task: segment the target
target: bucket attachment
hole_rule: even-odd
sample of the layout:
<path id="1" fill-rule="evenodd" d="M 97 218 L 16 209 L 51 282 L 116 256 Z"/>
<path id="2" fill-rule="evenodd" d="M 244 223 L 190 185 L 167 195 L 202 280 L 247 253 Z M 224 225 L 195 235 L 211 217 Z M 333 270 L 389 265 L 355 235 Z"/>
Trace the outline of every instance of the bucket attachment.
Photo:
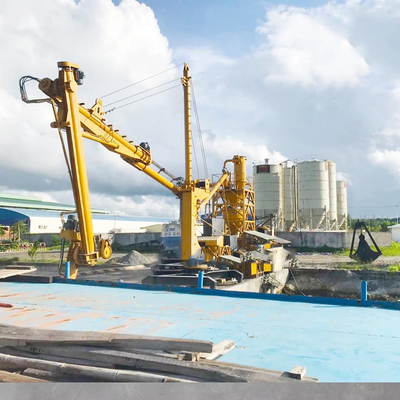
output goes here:
<path id="1" fill-rule="evenodd" d="M 365 223 L 358 221 L 355 225 L 352 240 L 350 252 L 350 258 L 359 261 L 363 263 L 370 263 L 377 259 L 382 253 L 379 248 L 368 229 Z M 369 236 L 377 251 L 372 250 L 367 242 L 364 234 L 363 233 L 363 228 Z M 360 230 L 359 241 L 357 251 L 353 252 L 354 248 L 355 236 L 358 229 Z"/>

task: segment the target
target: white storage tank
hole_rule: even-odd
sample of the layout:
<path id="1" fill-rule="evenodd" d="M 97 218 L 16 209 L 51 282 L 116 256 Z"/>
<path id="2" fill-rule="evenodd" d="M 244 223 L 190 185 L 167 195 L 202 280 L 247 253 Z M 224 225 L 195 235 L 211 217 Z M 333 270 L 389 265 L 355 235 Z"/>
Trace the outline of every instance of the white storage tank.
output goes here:
<path id="1" fill-rule="evenodd" d="M 280 217 L 281 213 L 282 195 L 281 181 L 282 169 L 281 165 L 268 164 L 268 160 L 265 160 L 265 164 L 260 165 L 256 165 L 253 167 L 253 171 L 255 186 L 255 198 L 256 214 L 257 218 L 269 217 L 271 214 Z"/>
<path id="2" fill-rule="evenodd" d="M 298 200 L 299 216 L 306 224 L 310 230 L 319 229 L 327 229 L 329 225 L 329 175 L 328 161 L 315 161 L 307 161 L 299 163 L 297 167 L 298 191 Z"/>
<path id="3" fill-rule="evenodd" d="M 297 174 L 295 165 L 289 166 L 286 164 L 284 168 L 284 202 L 284 206 L 285 226 L 287 230 L 290 230 L 295 222 L 296 218 L 296 202 L 297 190 L 296 186 Z"/>
<path id="4" fill-rule="evenodd" d="M 338 225 L 338 229 L 343 229 L 347 230 L 347 219 L 348 215 L 347 202 L 347 185 L 346 181 L 338 181 L 336 182 L 337 192 L 337 205 Z"/>
<path id="5" fill-rule="evenodd" d="M 329 177 L 329 206 L 330 228 L 332 230 L 338 230 L 337 217 L 337 197 L 336 174 L 336 163 L 332 161 L 328 161 Z"/>

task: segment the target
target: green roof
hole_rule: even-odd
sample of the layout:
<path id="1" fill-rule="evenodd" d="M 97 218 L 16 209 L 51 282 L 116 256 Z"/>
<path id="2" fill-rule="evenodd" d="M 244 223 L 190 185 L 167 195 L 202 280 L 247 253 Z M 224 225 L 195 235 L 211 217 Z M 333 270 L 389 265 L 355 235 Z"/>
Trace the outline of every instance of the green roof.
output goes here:
<path id="1" fill-rule="evenodd" d="M 69 205 L 60 203 L 52 202 L 48 202 L 42 201 L 38 198 L 35 197 L 25 196 L 10 195 L 0 194 L 0 207 L 22 208 L 25 209 L 47 210 L 58 211 L 65 211 L 74 212 L 76 209 L 75 205 Z M 92 213 L 103 214 L 109 214 L 109 211 L 104 210 L 92 209 Z"/>

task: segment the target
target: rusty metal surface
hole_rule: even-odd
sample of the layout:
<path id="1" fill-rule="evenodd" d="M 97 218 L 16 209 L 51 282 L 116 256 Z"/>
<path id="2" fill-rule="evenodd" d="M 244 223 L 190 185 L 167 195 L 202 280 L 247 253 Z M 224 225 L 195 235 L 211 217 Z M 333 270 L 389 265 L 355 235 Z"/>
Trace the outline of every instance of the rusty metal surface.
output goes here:
<path id="1" fill-rule="evenodd" d="M 204 296 L 168 292 L 70 285 L 66 284 L 34 284 L 1 282 L 0 287 L 0 302 L 12 304 L 13 308 L 0 308 L 0 320 L 5 323 L 20 326 L 69 330 L 116 332 L 209 340 L 215 343 L 228 339 L 235 341 L 236 348 L 222 357 L 222 361 L 246 364 L 265 368 L 289 371 L 296 365 L 306 366 L 308 375 L 317 377 L 320 381 L 337 382 L 400 381 L 400 316 L 399 311 L 329 305 Z"/>

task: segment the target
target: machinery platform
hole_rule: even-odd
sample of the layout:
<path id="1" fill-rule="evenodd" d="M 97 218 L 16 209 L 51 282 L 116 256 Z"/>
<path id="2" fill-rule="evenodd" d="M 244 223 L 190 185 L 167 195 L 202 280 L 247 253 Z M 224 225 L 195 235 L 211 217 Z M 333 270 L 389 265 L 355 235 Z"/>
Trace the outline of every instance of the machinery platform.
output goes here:
<path id="1" fill-rule="evenodd" d="M 189 294 L 158 290 L 142 290 L 127 288 L 99 287 L 95 282 L 91 285 L 60 283 L 49 284 L 0 282 L 0 302 L 13 306 L 6 308 L 0 307 L 0 321 L 17 326 L 66 330 L 113 332 L 206 340 L 216 343 L 229 339 L 235 342 L 236 347 L 218 360 L 278 370 L 287 371 L 298 365 L 307 367 L 307 375 L 315 377 L 321 382 L 400 382 L 400 312 L 396 310 L 329 304 L 250 298 L 241 298 L 227 292 L 222 296 L 203 294 Z"/>

